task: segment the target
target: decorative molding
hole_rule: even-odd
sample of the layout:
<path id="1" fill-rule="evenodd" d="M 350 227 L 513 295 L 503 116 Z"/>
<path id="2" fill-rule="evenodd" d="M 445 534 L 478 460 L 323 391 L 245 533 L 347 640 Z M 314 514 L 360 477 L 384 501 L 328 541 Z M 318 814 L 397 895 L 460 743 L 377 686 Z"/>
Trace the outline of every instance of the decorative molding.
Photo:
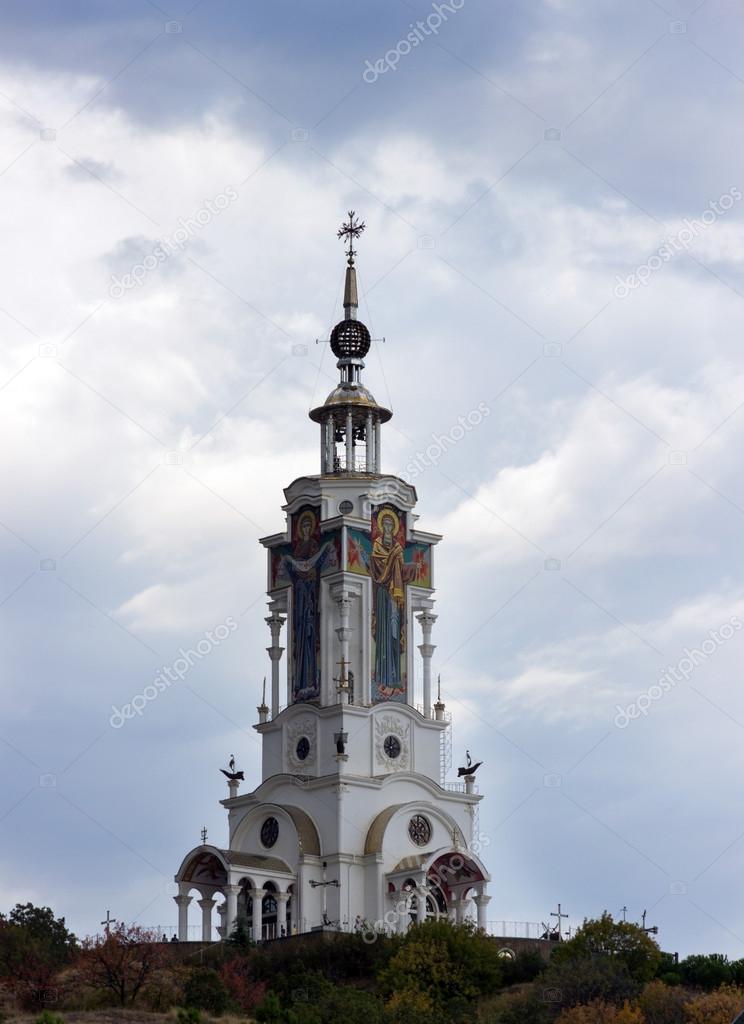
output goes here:
<path id="1" fill-rule="evenodd" d="M 308 769 L 314 769 L 317 764 L 317 720 L 308 714 L 295 718 L 285 726 L 285 758 L 289 770 L 308 775 Z M 308 756 L 303 760 L 297 757 L 296 748 L 298 740 L 303 736 L 307 736 L 310 744 L 310 750 Z"/>
<path id="2" fill-rule="evenodd" d="M 384 713 L 375 715 L 374 726 L 374 740 L 375 760 L 376 764 L 383 767 L 385 771 L 392 772 L 410 770 L 410 723 L 401 717 L 390 713 Z M 399 739 L 401 747 L 400 754 L 395 758 L 389 757 L 384 749 L 385 738 L 390 735 L 394 735 Z"/>

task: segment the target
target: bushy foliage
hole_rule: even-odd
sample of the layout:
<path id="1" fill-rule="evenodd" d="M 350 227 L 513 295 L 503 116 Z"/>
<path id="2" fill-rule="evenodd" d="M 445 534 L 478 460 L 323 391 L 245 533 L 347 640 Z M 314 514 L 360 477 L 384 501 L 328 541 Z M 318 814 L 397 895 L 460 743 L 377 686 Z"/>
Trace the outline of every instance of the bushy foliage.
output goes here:
<path id="1" fill-rule="evenodd" d="M 597 956 L 578 959 L 554 959 L 535 984 L 535 989 L 540 992 L 541 1001 L 556 1008 L 556 1014 L 560 1009 L 596 1002 L 602 1002 L 618 1006 L 635 998 L 640 992 L 642 987 L 639 981 L 632 977 L 626 964 L 621 959 L 608 956 Z"/>
<path id="2" fill-rule="evenodd" d="M 537 950 L 527 950 L 519 953 L 512 959 L 502 959 L 502 981 L 505 986 L 509 986 L 533 981 L 547 969 L 547 963 Z"/>
<path id="3" fill-rule="evenodd" d="M 103 990 L 122 1006 L 133 1004 L 145 985 L 151 982 L 170 962 L 168 946 L 160 941 L 157 936 L 136 926 L 127 927 L 121 923 L 107 937 L 98 937 L 85 943 L 77 967 L 78 979 L 93 989 Z"/>
<path id="4" fill-rule="evenodd" d="M 191 972 L 184 987 L 184 1002 L 186 1007 L 191 1007 L 208 1012 L 213 1015 L 219 1016 L 227 1009 L 229 998 L 228 991 L 222 977 L 215 970 L 208 968 L 198 968 Z"/>
<path id="5" fill-rule="evenodd" d="M 684 984 L 707 991 L 713 991 L 722 985 L 729 984 L 734 980 L 732 966 L 727 956 L 720 954 L 711 954 L 707 955 L 690 955 L 679 963 L 679 974 Z"/>
<path id="6" fill-rule="evenodd" d="M 30 903 L 16 905 L 8 916 L 0 915 L 0 979 L 26 1008 L 38 1008 L 57 1002 L 62 994 L 63 986 L 58 977 L 60 971 L 72 961 L 78 950 L 76 937 L 66 928 L 64 918 L 56 918 L 49 907 L 36 907 Z"/>
<path id="7" fill-rule="evenodd" d="M 220 967 L 220 976 L 228 992 L 232 1007 L 245 1013 L 252 1014 L 255 1009 L 264 999 L 267 991 L 268 984 L 266 980 L 258 980 L 250 960 L 244 957 L 236 956 L 229 960 Z"/>
<path id="8" fill-rule="evenodd" d="M 387 1013 L 398 1012 L 395 1008 L 404 997 L 417 1006 L 424 1001 L 415 999 L 416 994 L 426 996 L 430 1003 L 428 1014 L 429 1024 L 436 1024 L 440 1019 L 448 1024 L 467 1016 L 476 1000 L 497 990 L 502 983 L 502 964 L 496 944 L 482 933 L 467 925 L 455 926 L 446 921 L 429 921 L 411 928 L 379 977 L 380 989 L 387 999 Z"/>
<path id="9" fill-rule="evenodd" d="M 744 1009 L 744 990 L 731 986 L 723 986 L 714 992 L 703 995 L 689 1003 L 686 1008 L 686 1020 L 691 1024 L 730 1024 L 734 1017 Z"/>
<path id="10" fill-rule="evenodd" d="M 595 1002 L 588 1005 L 574 1007 L 561 1012 L 557 1020 L 557 1024 L 645 1024 L 644 1016 L 638 1007 L 625 1002 L 620 1008 L 601 1002 Z"/>
<path id="11" fill-rule="evenodd" d="M 202 1018 L 201 1011 L 195 1007 L 187 1007 L 178 1009 L 176 1016 L 178 1024 L 201 1024 Z"/>
<path id="12" fill-rule="evenodd" d="M 557 945 L 551 960 L 560 963 L 599 958 L 609 958 L 625 966 L 631 978 L 639 982 L 649 981 L 655 977 L 662 960 L 662 955 L 657 943 L 639 927 L 629 922 L 616 921 L 606 912 L 598 919 L 585 921 L 572 939 Z"/>
<path id="13" fill-rule="evenodd" d="M 643 991 L 639 997 L 638 1003 L 643 1013 L 646 1024 L 686 1024 L 687 1018 L 685 1012 L 685 1008 L 692 998 L 689 992 L 677 985 L 671 986 L 660 980 L 654 980 L 645 986 Z"/>
<path id="14" fill-rule="evenodd" d="M 60 1014 L 54 1013 L 48 1010 L 44 1010 L 36 1019 L 35 1024 L 64 1024 L 64 1019 Z"/>

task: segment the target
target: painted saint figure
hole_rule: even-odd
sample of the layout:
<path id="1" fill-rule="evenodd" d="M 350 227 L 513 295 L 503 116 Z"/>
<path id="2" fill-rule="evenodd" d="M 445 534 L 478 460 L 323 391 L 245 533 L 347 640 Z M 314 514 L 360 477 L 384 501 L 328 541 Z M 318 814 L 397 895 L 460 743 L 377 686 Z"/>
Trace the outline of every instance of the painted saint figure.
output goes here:
<path id="1" fill-rule="evenodd" d="M 416 567 L 404 563 L 404 550 L 398 539 L 400 523 L 397 513 L 389 508 L 383 508 L 378 514 L 377 520 L 378 534 L 373 543 L 369 568 L 374 590 L 374 634 L 375 642 L 374 679 L 377 700 L 405 699 L 405 686 L 403 654 L 403 638 L 405 627 L 405 583 L 415 580 L 417 573 Z"/>
<path id="2" fill-rule="evenodd" d="M 316 513 L 310 507 L 300 511 L 291 554 L 281 555 L 279 572 L 292 582 L 292 626 L 293 648 L 292 671 L 292 693 L 294 701 L 318 700 L 320 692 L 320 672 L 318 656 L 320 575 L 325 564 L 335 559 L 335 550 L 331 541 L 321 546 L 318 537 L 318 521 Z"/>

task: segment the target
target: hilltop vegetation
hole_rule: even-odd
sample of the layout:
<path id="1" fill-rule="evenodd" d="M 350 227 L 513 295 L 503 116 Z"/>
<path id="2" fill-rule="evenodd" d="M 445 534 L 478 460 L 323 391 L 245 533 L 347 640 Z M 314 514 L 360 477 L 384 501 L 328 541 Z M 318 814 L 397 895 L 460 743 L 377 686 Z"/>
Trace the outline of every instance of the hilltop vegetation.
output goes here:
<path id="1" fill-rule="evenodd" d="M 367 941 L 362 934 L 316 935 L 254 947 L 239 929 L 230 941 L 200 949 L 198 965 L 189 947 L 166 943 L 135 927 L 118 926 L 109 936 L 79 942 L 50 909 L 25 904 L 0 917 L 0 976 L 5 1018 L 56 1024 L 122 1019 L 138 1023 L 160 1013 L 185 1024 L 221 1017 L 270 1024 L 346 1024 L 347 1020 L 375 1024 L 699 1024 L 728 1024 L 744 1007 L 744 961 L 732 962 L 722 955 L 692 956 L 679 963 L 636 925 L 616 921 L 608 914 L 585 923 L 573 939 L 554 946 L 550 964 L 534 949 L 510 959 L 503 956 L 502 944 L 468 925 L 454 926 L 442 920 L 412 927 L 406 935 Z"/>

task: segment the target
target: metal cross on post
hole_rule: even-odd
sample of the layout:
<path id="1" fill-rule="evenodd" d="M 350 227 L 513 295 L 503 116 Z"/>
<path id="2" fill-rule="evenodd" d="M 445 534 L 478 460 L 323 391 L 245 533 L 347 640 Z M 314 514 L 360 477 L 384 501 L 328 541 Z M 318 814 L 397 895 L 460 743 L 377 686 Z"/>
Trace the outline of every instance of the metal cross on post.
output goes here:
<path id="1" fill-rule="evenodd" d="M 559 902 L 557 912 L 551 912 L 550 916 L 557 918 L 558 941 L 562 941 L 562 918 L 568 918 L 569 915 L 566 913 L 562 913 L 561 906 Z"/>
<path id="2" fill-rule="evenodd" d="M 107 910 L 107 916 L 104 921 L 100 922 L 105 928 L 105 934 L 107 939 L 110 938 L 110 925 L 116 923 L 116 919 L 112 918 L 110 914 L 110 910 Z"/>
<path id="3" fill-rule="evenodd" d="M 349 220 L 341 226 L 337 233 L 337 237 L 344 240 L 348 245 L 346 252 L 349 266 L 353 266 L 356 252 L 353 248 L 353 243 L 354 239 L 358 238 L 365 229 L 366 225 L 364 221 L 360 221 L 356 216 L 355 211 L 351 210 L 348 213 Z"/>
<path id="4" fill-rule="evenodd" d="M 627 911 L 627 906 L 623 906 L 623 907 L 620 912 L 622 913 L 623 917 L 622 916 L 623 923 L 626 923 L 627 917 L 626 919 Z"/>
<path id="5" fill-rule="evenodd" d="M 328 918 L 327 909 L 327 888 L 331 886 L 336 888 L 340 888 L 340 882 L 336 879 L 327 880 L 326 870 L 327 868 L 327 862 L 324 861 L 322 865 L 322 881 L 310 879 L 308 884 L 314 889 L 321 886 L 323 890 L 322 897 L 322 923 L 327 926 L 333 924 Z"/>

